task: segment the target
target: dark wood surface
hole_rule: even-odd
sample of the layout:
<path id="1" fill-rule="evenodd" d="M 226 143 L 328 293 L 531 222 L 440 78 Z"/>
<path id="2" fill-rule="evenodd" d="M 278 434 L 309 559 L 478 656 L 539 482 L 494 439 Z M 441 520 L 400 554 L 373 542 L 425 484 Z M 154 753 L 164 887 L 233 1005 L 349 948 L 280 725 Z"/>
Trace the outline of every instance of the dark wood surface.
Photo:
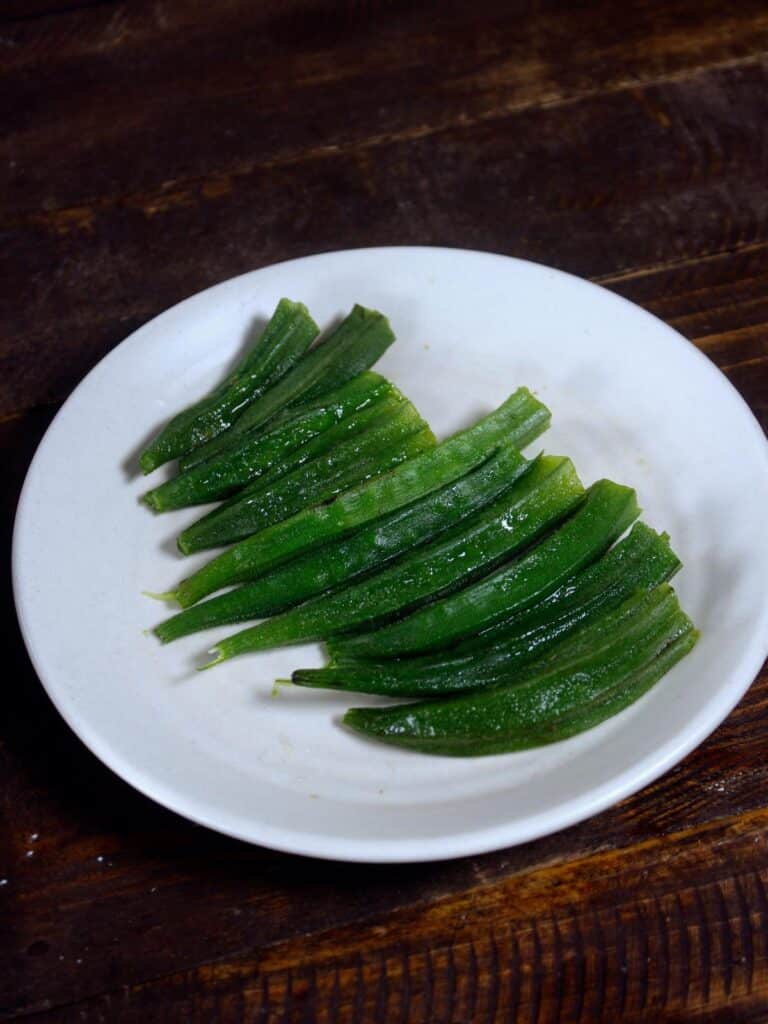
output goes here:
<path id="1" fill-rule="evenodd" d="M 652 311 L 694 340 L 743 394 L 765 429 L 768 424 L 768 10 L 764 0 L 631 0 L 627 3 L 359 0 L 86 2 L 75 0 L 7 0 L 0 8 L 0 432 L 4 455 L 2 522 L 8 546 L 15 504 L 28 461 L 57 407 L 85 372 L 134 328 L 187 294 L 235 274 L 300 254 L 363 245 L 414 243 L 480 248 L 540 260 L 598 281 Z M 68 730 L 45 697 L 18 636 L 6 573 L 5 697 L 0 740 L 3 804 L 0 820 L 0 1016 L 34 1021 L 359 1022 L 768 1021 L 768 674 L 765 670 L 727 721 L 685 762 L 632 799 L 553 837 L 484 856 L 419 866 L 348 866 L 280 855 L 204 831 L 145 800 L 105 769 Z"/>

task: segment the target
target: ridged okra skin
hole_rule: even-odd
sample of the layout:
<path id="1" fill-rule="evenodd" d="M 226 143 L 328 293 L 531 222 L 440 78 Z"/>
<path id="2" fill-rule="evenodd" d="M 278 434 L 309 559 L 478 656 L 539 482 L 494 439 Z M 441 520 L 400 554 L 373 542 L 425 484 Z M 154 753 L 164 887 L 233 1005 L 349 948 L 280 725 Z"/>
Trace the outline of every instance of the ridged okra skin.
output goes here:
<path id="1" fill-rule="evenodd" d="M 234 543 L 321 501 L 329 500 L 338 493 L 392 469 L 402 462 L 434 447 L 436 443 L 430 429 L 410 402 L 389 400 L 378 403 L 343 421 L 315 439 L 320 440 L 332 433 L 336 436 L 326 444 L 323 451 L 275 479 L 262 480 L 258 478 L 226 503 L 187 528 L 178 538 L 179 549 L 185 554 Z"/>
<path id="2" fill-rule="evenodd" d="M 547 657 L 559 657 L 569 637 L 588 635 L 588 626 L 604 612 L 618 606 L 636 591 L 651 589 L 669 580 L 680 567 L 680 561 L 670 547 L 668 535 L 658 534 L 640 521 L 629 534 L 591 566 L 575 575 L 546 599 L 510 621 L 452 647 L 429 654 L 406 657 L 368 659 L 349 653 L 344 638 L 331 643 L 331 665 L 320 669 L 299 670 L 293 673 L 293 683 L 304 686 L 413 698 L 438 697 L 484 688 L 526 671 L 532 663 L 539 667 Z"/>
<path id="3" fill-rule="evenodd" d="M 594 651 L 561 667 L 556 666 L 510 685 L 503 685 L 461 696 L 383 708 L 352 708 L 345 714 L 344 724 L 365 736 L 413 750 L 449 756 L 478 756 L 512 752 L 556 742 L 593 727 L 637 700 L 694 646 L 698 635 L 688 617 L 683 613 L 671 588 L 664 586 L 631 598 L 630 616 L 626 607 L 606 613 L 616 619 L 613 629 L 605 629 L 607 640 Z"/>
<path id="4" fill-rule="evenodd" d="M 447 646 L 467 636 L 475 634 L 545 598 L 577 571 L 599 558 L 637 517 L 639 513 L 635 492 L 631 488 L 606 480 L 601 480 L 591 486 L 582 505 L 557 529 L 519 559 L 454 594 L 445 597 L 363 638 L 350 641 L 347 649 L 363 656 L 400 655 L 423 652 Z"/>
<path id="5" fill-rule="evenodd" d="M 350 535 L 308 551 L 296 559 L 265 574 L 256 583 L 249 583 L 186 609 L 157 626 L 154 633 L 165 643 L 200 630 L 274 615 L 320 594 L 333 591 L 385 566 L 404 553 L 432 541 L 490 503 L 532 466 L 513 445 L 504 444 L 490 454 L 486 461 L 460 478 L 408 505 L 361 527 Z"/>
<path id="6" fill-rule="evenodd" d="M 522 447 L 540 434 L 549 425 L 550 413 L 526 388 L 520 388 L 497 409 L 472 427 L 453 436 L 429 452 L 405 463 L 392 472 L 342 494 L 329 504 L 308 509 L 245 540 L 224 552 L 181 583 L 174 594 L 181 606 L 186 607 L 224 587 L 252 580 L 310 549 L 337 539 L 458 479 L 486 460 L 494 448 L 505 442 Z"/>
<path id="7" fill-rule="evenodd" d="M 327 396 L 324 401 L 307 408 L 301 415 L 267 432 L 256 432 L 242 436 L 241 443 L 218 457 L 180 474 L 145 494 L 143 500 L 157 513 L 215 501 L 237 492 L 254 479 L 274 478 L 303 461 L 302 450 L 306 445 L 316 442 L 343 421 L 362 413 L 373 404 L 389 398 L 399 403 L 404 400 L 392 383 L 375 373 L 365 373 L 358 376 Z"/>
<path id="8" fill-rule="evenodd" d="M 303 304 L 281 299 L 259 340 L 232 373 L 215 389 L 201 400 L 174 416 L 141 454 L 140 463 L 143 472 L 147 474 L 170 460 L 178 458 L 211 441 L 229 429 L 248 405 L 272 387 L 296 365 L 319 333 L 319 329 Z"/>
<path id="9" fill-rule="evenodd" d="M 340 387 L 349 380 L 372 367 L 396 339 L 386 316 L 356 304 L 352 311 L 326 338 L 316 345 L 271 388 L 248 405 L 229 430 L 192 452 L 181 460 L 180 469 L 185 471 L 237 445 L 240 434 L 258 429 L 283 412 L 288 418 L 298 406 L 311 402 Z"/>
<path id="10" fill-rule="evenodd" d="M 366 580 L 305 604 L 220 642 L 213 648 L 219 661 L 246 652 L 315 639 L 323 639 L 407 612 L 440 595 L 454 591 L 515 554 L 565 517 L 583 498 L 584 490 L 569 459 L 541 455 L 528 472 L 492 503 L 435 543 L 426 545 Z"/>

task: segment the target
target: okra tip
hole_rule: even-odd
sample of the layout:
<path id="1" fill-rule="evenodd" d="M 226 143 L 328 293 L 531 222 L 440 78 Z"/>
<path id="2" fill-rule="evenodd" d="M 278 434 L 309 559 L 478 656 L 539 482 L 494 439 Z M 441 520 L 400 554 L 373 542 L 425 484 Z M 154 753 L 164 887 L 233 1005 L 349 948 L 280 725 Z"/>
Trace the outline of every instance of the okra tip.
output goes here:
<path id="1" fill-rule="evenodd" d="M 146 590 L 141 592 L 143 596 L 146 596 L 154 600 L 169 602 L 177 602 L 178 600 L 176 591 L 158 592 L 153 592 Z"/>
<path id="2" fill-rule="evenodd" d="M 197 668 L 197 671 L 205 671 L 228 659 L 227 658 L 226 654 L 216 645 L 209 649 L 207 653 L 210 654 L 215 655 L 213 658 Z"/>
<path id="3" fill-rule="evenodd" d="M 157 512 L 163 511 L 162 505 L 162 501 L 159 500 L 156 491 L 158 489 L 153 489 L 140 496 L 139 501 L 149 507 L 152 511 Z"/>
<path id="4" fill-rule="evenodd" d="M 190 545 L 189 541 L 184 536 L 184 532 L 177 537 L 176 544 L 177 548 L 181 554 L 188 555 L 194 552 L 194 545 Z"/>
<path id="5" fill-rule="evenodd" d="M 322 684 L 314 683 L 314 670 L 300 670 L 294 670 L 291 677 L 291 682 L 295 685 L 305 687 L 322 687 Z"/>
<path id="6" fill-rule="evenodd" d="M 144 475 L 148 475 L 162 464 L 162 460 L 158 454 L 150 447 L 142 452 L 139 458 L 139 465 L 141 470 Z"/>
<path id="7" fill-rule="evenodd" d="M 340 720 L 342 725 L 361 735 L 368 736 L 375 732 L 375 711 L 384 709 L 377 709 L 358 707 L 354 707 L 347 710 Z"/>

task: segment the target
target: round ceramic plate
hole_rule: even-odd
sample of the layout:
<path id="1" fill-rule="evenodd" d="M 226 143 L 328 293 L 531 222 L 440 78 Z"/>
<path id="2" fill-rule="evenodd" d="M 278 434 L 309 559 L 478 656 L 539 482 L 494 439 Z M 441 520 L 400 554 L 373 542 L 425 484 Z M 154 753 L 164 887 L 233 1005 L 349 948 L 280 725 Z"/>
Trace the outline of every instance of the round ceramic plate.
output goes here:
<path id="1" fill-rule="evenodd" d="M 647 784 L 681 759 L 725 717 L 756 676 L 768 645 L 766 510 L 768 506 L 768 445 L 746 405 L 717 369 L 673 329 L 612 293 L 552 269 L 497 255 L 446 249 L 388 248 L 333 253 L 287 262 L 241 276 L 196 295 L 153 320 L 112 351 L 80 384 L 56 417 L 36 454 L 20 500 L 14 542 L 14 588 L 23 634 L 38 674 L 63 717 L 95 754 L 137 789 L 184 816 L 230 835 L 285 851 L 359 861 L 416 861 L 473 854 L 529 840 L 586 818 Z M 172 540 L 198 511 L 155 516 L 137 502 L 149 483 L 136 475 L 136 451 L 171 414 L 211 387 L 284 295 L 304 302 L 323 326 L 358 302 L 384 311 L 399 337 L 377 368 L 397 382 L 442 437 L 489 411 L 523 383 L 552 408 L 552 428 L 531 449 L 571 455 L 586 485 L 603 475 L 636 487 L 647 523 L 668 532 L 685 566 L 675 584 L 683 605 L 703 633 L 696 649 L 636 705 L 590 732 L 549 747 L 523 753 L 464 760 L 422 755 L 368 742 L 339 726 L 344 708 L 369 699 L 286 688 L 272 697 L 272 680 L 323 662 L 320 646 L 303 646 L 242 658 L 205 673 L 194 672 L 203 651 L 232 628 L 200 634 L 164 647 L 142 632 L 167 613 L 141 591 L 167 589 L 205 558 L 181 559 Z"/>

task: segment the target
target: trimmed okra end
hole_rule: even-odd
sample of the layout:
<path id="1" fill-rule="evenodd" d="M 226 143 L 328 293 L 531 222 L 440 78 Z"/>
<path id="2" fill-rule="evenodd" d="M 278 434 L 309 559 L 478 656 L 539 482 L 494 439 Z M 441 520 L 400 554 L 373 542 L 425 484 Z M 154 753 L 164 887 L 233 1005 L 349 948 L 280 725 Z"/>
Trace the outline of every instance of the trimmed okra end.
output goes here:
<path id="1" fill-rule="evenodd" d="M 371 732 L 371 718 L 370 713 L 371 709 L 363 708 L 350 708 L 344 714 L 341 720 L 341 724 L 363 735 L 369 735 Z"/>
<path id="2" fill-rule="evenodd" d="M 153 512 L 160 512 L 164 511 L 161 500 L 157 497 L 156 488 L 145 493 L 140 497 L 139 501 L 148 506 Z"/>
<path id="3" fill-rule="evenodd" d="M 176 540 L 176 545 L 179 552 L 185 556 L 194 553 L 196 547 L 186 539 L 184 533 L 181 533 Z"/>
<path id="4" fill-rule="evenodd" d="M 141 594 L 155 600 L 169 602 L 177 602 L 177 596 L 175 591 L 159 592 L 152 592 L 144 590 Z"/>
<path id="5" fill-rule="evenodd" d="M 141 470 L 144 475 L 148 475 L 162 464 L 151 450 L 145 450 L 141 455 L 139 459 L 139 463 Z"/>
<path id="6" fill-rule="evenodd" d="M 211 668 L 227 659 L 227 657 L 224 653 L 218 646 L 214 646 L 206 653 L 216 655 L 211 660 L 202 665 L 197 668 L 197 671 L 204 671 Z"/>

